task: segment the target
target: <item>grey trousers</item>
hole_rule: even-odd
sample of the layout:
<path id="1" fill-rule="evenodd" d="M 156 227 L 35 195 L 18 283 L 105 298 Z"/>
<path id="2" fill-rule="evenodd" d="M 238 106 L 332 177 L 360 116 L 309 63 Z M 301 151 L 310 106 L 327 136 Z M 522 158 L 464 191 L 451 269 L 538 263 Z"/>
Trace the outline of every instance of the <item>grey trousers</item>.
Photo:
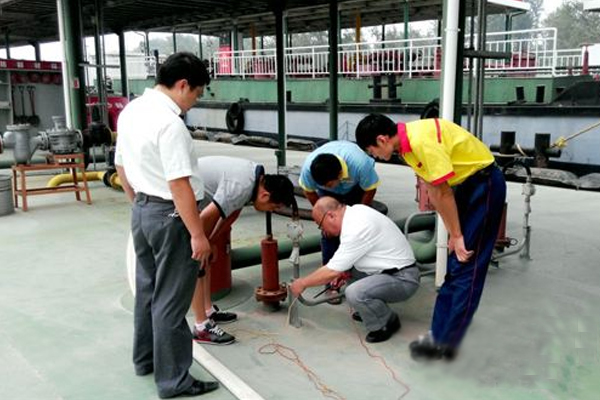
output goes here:
<path id="1" fill-rule="evenodd" d="M 195 287 L 198 263 L 191 258 L 190 236 L 180 217 L 174 213 L 175 209 L 173 203 L 159 203 L 136 200 L 133 206 L 131 224 L 137 261 L 136 270 L 136 291 L 134 315 L 134 337 L 133 358 L 136 374 L 143 375 L 153 371 L 159 397 L 168 397 L 176 395 L 189 388 L 194 380 L 188 372 L 192 362 L 192 335 L 185 317 L 190 306 Z"/>
<path id="2" fill-rule="evenodd" d="M 383 274 L 367 275 L 361 273 L 353 269 L 353 282 L 345 289 L 345 296 L 350 306 L 360 314 L 367 332 L 375 331 L 383 328 L 392 317 L 393 311 L 389 308 L 388 303 L 401 302 L 411 297 L 415 293 L 419 286 L 420 280 L 420 274 L 417 266 L 403 269 L 392 275 Z"/>

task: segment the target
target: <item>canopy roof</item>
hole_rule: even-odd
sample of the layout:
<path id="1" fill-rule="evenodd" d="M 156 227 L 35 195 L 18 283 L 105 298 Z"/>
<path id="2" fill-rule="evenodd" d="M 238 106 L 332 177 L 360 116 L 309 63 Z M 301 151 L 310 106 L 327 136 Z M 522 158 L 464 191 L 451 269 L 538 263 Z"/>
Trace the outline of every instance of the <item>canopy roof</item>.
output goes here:
<path id="1" fill-rule="evenodd" d="M 288 32 L 327 31 L 329 18 L 328 9 L 329 0 L 185 0 L 80 0 L 84 34 L 91 37 L 94 32 L 95 3 L 100 3 L 103 12 L 102 32 L 106 34 L 121 31 L 171 31 L 197 33 L 199 29 L 205 34 L 218 34 L 226 32 L 237 26 L 238 31 L 248 36 L 252 31 L 257 35 L 273 35 L 275 31 L 274 5 L 283 3 L 287 17 Z M 0 0 L 0 30 L 8 35 L 11 46 L 24 45 L 36 42 L 58 41 L 57 0 Z M 369 26 L 404 22 L 405 3 L 400 0 L 338 0 L 340 14 L 340 28 L 355 27 L 357 13 L 361 15 L 362 26 Z M 442 16 L 443 0 L 407 0 L 410 21 L 434 20 Z M 488 13 L 504 13 L 513 10 L 526 10 L 530 7 L 526 2 L 518 0 L 488 0 Z M 0 45 L 5 46 L 6 35 L 1 35 Z M 63 0 L 66 4 L 74 0 Z M 472 1 L 467 1 L 468 8 Z"/>

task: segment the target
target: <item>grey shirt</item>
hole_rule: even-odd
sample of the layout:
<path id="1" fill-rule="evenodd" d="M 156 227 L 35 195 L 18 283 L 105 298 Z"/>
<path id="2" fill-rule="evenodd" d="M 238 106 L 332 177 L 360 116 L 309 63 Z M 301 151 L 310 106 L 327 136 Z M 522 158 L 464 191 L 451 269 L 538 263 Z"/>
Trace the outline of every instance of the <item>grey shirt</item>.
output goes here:
<path id="1" fill-rule="evenodd" d="M 255 199 L 257 194 L 259 178 L 264 174 L 264 167 L 261 165 L 247 159 L 224 156 L 210 156 L 198 158 L 199 173 L 204 185 L 205 197 L 201 207 L 207 206 L 212 201 L 216 205 L 220 212 L 222 218 L 226 218 L 236 211 L 241 209 L 247 204 Z"/>

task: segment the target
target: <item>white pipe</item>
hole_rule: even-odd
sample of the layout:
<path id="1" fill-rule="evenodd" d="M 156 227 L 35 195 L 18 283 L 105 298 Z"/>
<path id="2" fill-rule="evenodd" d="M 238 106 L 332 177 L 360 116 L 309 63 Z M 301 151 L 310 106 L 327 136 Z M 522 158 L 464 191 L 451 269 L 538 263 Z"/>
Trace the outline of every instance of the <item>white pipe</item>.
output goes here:
<path id="1" fill-rule="evenodd" d="M 72 123 L 70 89 L 71 84 L 68 69 L 66 53 L 66 44 L 67 40 L 65 37 L 65 31 L 63 14 L 64 10 L 62 4 L 62 0 L 57 0 L 57 12 L 59 33 L 59 37 L 62 48 L 62 58 L 61 67 L 63 79 L 63 91 L 65 108 L 66 126 L 71 129 L 73 125 Z"/>
<path id="2" fill-rule="evenodd" d="M 449 0 L 444 3 L 444 19 L 443 17 L 444 28 L 443 32 L 442 75 L 441 112 L 442 118 L 448 120 L 452 121 L 454 117 L 454 102 L 456 90 L 456 75 L 458 34 L 459 0 Z M 446 271 L 446 267 L 448 254 L 447 243 L 448 233 L 441 218 L 438 213 L 436 228 L 437 239 L 436 262 L 436 270 L 435 283 L 438 287 L 442 285 Z"/>

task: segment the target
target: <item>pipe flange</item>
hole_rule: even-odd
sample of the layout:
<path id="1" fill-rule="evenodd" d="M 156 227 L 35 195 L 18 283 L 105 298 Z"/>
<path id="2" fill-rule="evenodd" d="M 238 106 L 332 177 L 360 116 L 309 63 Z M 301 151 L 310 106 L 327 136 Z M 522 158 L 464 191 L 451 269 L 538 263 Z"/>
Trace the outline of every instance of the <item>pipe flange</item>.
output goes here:
<path id="1" fill-rule="evenodd" d="M 84 140 L 83 134 L 81 130 L 77 129 L 75 131 L 75 140 L 76 146 L 80 149 L 82 149 L 83 148 Z"/>
<path id="2" fill-rule="evenodd" d="M 256 300 L 266 303 L 277 303 L 286 299 L 287 295 L 287 286 L 285 283 L 281 283 L 278 290 L 267 290 L 260 286 L 255 289 L 255 296 Z"/>
<path id="3" fill-rule="evenodd" d="M 50 140 L 47 132 L 45 131 L 40 131 L 38 136 L 40 137 L 40 150 L 44 150 L 45 151 L 50 149 Z"/>

